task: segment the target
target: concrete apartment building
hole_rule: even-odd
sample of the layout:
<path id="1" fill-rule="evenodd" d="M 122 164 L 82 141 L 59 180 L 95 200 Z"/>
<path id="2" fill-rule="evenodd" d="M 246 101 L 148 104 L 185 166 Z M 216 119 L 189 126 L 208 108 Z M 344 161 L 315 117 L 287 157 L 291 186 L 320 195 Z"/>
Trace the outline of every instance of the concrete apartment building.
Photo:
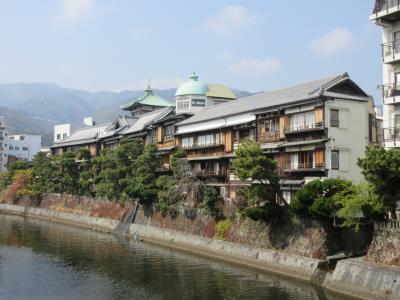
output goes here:
<path id="1" fill-rule="evenodd" d="M 384 146 L 387 148 L 400 147 L 400 0 L 376 0 L 373 12 L 369 19 L 382 28 L 382 45 L 383 81 L 381 84 L 383 93 L 382 97 L 383 105 Z"/>
<path id="2" fill-rule="evenodd" d="M 0 173 L 1 173 L 7 169 L 7 164 L 8 160 L 7 158 L 8 136 L 6 128 L 6 124 L 5 119 L 4 117 L 0 116 Z"/>
<path id="3" fill-rule="evenodd" d="M 8 153 L 7 151 L 9 161 L 18 160 L 32 161 L 34 157 L 37 153 L 41 151 L 41 135 L 18 134 L 20 135 L 9 135 L 8 140 Z"/>

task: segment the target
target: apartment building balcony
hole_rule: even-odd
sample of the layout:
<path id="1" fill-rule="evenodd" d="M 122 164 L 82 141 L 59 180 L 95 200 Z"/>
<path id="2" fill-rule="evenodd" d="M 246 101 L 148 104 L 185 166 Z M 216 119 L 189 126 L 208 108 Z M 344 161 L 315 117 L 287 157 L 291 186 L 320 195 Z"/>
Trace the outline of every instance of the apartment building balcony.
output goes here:
<path id="1" fill-rule="evenodd" d="M 198 176 L 196 177 L 211 178 L 215 177 L 222 178 L 223 178 L 227 176 L 225 172 L 219 171 L 208 170 L 202 169 L 200 170 L 196 169 L 192 171 L 194 175 Z"/>
<path id="2" fill-rule="evenodd" d="M 214 141 L 216 142 L 206 143 L 207 144 L 199 143 L 195 143 L 187 145 L 181 145 L 182 149 L 187 150 L 205 149 L 208 148 L 216 148 L 224 146 L 223 142 L 221 141 Z"/>
<path id="3" fill-rule="evenodd" d="M 302 122 L 298 123 L 292 123 L 286 126 L 284 132 L 287 136 L 287 134 L 301 133 L 313 131 L 319 131 L 324 130 L 325 126 L 325 122 Z"/>
<path id="4" fill-rule="evenodd" d="M 206 150 L 204 151 L 199 151 L 191 152 L 187 154 L 187 159 L 190 161 L 211 160 L 214 160 L 224 158 L 225 156 L 225 152 L 222 150 L 215 151 L 213 150 Z"/>
<path id="5" fill-rule="evenodd" d="M 383 23 L 391 23 L 397 20 L 400 16 L 400 0 L 376 0 L 374 10 L 371 16 L 370 15 L 370 20 L 376 22 L 380 21 Z"/>
<path id="6" fill-rule="evenodd" d="M 275 143 L 281 141 L 282 139 L 280 135 L 280 132 L 264 132 L 258 134 L 258 141 L 261 143 Z"/>
<path id="7" fill-rule="evenodd" d="M 386 84 L 388 85 L 383 85 L 381 86 L 383 95 L 382 96 L 384 105 L 385 104 L 395 104 L 400 103 L 400 85 L 398 84 Z"/>
<path id="8" fill-rule="evenodd" d="M 325 169 L 325 163 L 321 162 L 322 163 L 313 162 L 315 163 L 297 163 L 285 164 L 284 167 L 284 171 L 285 173 L 302 172 L 323 172 Z"/>
<path id="9" fill-rule="evenodd" d="M 384 131 L 384 145 L 387 149 L 388 148 L 400 147 L 400 127 L 394 127 L 390 128 L 385 128 Z"/>
<path id="10" fill-rule="evenodd" d="M 394 40 L 394 41 L 386 43 L 381 44 L 382 50 L 382 58 L 383 62 L 388 64 L 398 62 L 400 59 L 400 40 Z"/>

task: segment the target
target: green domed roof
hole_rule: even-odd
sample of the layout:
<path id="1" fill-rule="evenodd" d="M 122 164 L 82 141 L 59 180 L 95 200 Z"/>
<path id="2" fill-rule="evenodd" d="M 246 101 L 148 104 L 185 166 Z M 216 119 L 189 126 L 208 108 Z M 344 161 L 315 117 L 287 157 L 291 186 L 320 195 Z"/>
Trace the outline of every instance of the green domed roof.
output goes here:
<path id="1" fill-rule="evenodd" d="M 207 84 L 204 83 L 200 81 L 198 81 L 198 75 L 194 72 L 190 77 L 190 81 L 187 82 L 181 85 L 177 90 L 175 96 L 194 95 L 206 95 L 209 89 Z"/>

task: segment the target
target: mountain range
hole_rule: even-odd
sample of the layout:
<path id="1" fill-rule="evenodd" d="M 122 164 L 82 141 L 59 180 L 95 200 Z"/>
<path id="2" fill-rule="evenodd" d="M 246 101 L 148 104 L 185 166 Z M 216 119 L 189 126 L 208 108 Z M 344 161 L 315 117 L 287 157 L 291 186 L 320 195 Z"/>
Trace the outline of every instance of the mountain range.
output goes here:
<path id="1" fill-rule="evenodd" d="M 45 146 L 51 145 L 53 141 L 53 128 L 55 124 L 67 123 L 71 123 L 72 128 L 77 128 L 83 126 L 83 118 L 91 116 L 98 123 L 113 121 L 117 116 L 121 114 L 120 105 L 131 101 L 143 93 L 141 90 L 129 90 L 118 92 L 103 91 L 99 92 L 90 92 L 76 89 L 64 88 L 52 83 L 12 83 L 10 84 L 0 84 L 0 115 L 5 117 L 8 130 L 10 134 L 24 133 L 31 134 L 38 134 L 42 135 L 42 144 Z M 157 95 L 173 102 L 176 89 L 166 89 L 162 90 L 156 89 L 154 91 Z M 248 92 L 234 89 L 232 90 L 238 98 L 244 97 L 253 94 Z"/>

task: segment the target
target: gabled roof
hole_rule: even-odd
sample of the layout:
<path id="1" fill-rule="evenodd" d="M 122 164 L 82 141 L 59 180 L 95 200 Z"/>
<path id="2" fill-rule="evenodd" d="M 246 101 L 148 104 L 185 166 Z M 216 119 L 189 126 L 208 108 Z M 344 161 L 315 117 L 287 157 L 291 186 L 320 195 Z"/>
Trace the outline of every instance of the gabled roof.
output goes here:
<path id="1" fill-rule="evenodd" d="M 352 81 L 347 73 L 340 75 L 310 82 L 269 92 L 264 92 L 247 97 L 217 105 L 207 107 L 190 118 L 183 121 L 177 124 L 178 126 L 226 117 L 228 115 L 234 115 L 243 113 L 256 111 L 267 108 L 271 108 L 283 105 L 299 102 L 310 99 L 318 98 L 322 96 L 332 97 L 333 96 L 338 98 L 365 101 L 369 98 L 367 94 Z M 339 87 L 346 82 L 348 88 L 345 90 Z"/>
<path id="2" fill-rule="evenodd" d="M 116 135 L 121 131 L 128 127 L 133 125 L 136 122 L 137 118 L 130 117 L 128 116 L 119 116 L 116 121 L 114 121 L 110 127 L 105 131 L 99 134 L 98 139 L 103 139 L 115 136 Z"/>
<path id="3" fill-rule="evenodd" d="M 159 109 L 139 116 L 136 121 L 133 125 L 120 132 L 120 134 L 125 135 L 139 132 L 143 130 L 146 126 L 150 125 L 160 119 L 163 118 L 173 111 L 171 107 L 167 107 L 165 108 Z"/>
<path id="4" fill-rule="evenodd" d="M 112 124 L 113 123 L 103 123 L 105 124 L 101 124 L 94 126 L 81 128 L 76 130 L 75 132 L 68 137 L 60 141 L 56 142 L 54 146 L 72 146 L 74 145 L 90 143 L 96 141 L 99 135 L 107 130 Z"/>
<path id="5" fill-rule="evenodd" d="M 131 110 L 140 104 L 145 105 L 161 107 L 168 107 L 172 106 L 171 102 L 158 96 L 154 94 L 153 90 L 149 87 L 145 90 L 144 94 L 135 99 L 129 103 L 124 105 L 121 105 L 121 109 L 130 111 Z"/>

